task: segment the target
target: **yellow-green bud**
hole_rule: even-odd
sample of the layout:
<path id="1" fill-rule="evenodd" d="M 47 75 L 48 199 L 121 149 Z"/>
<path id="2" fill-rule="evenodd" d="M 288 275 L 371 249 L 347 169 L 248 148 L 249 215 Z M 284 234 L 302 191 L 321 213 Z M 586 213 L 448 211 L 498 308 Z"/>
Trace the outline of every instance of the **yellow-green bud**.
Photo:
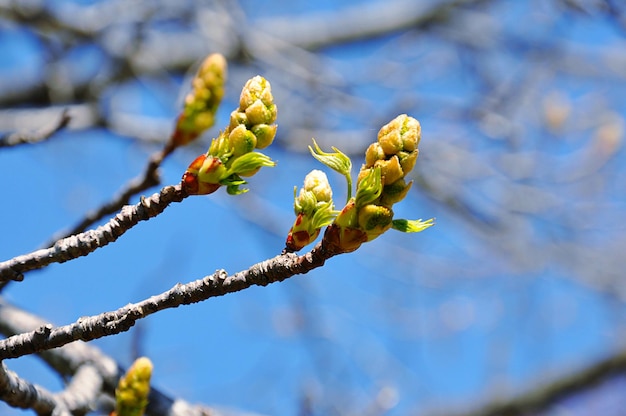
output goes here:
<path id="1" fill-rule="evenodd" d="M 388 160 L 380 160 L 375 163 L 375 166 L 380 166 L 384 185 L 388 185 L 404 177 L 404 173 L 400 164 L 398 157 L 395 155 Z"/>
<path id="2" fill-rule="evenodd" d="M 326 174 L 319 170 L 312 170 L 305 178 L 303 187 L 296 197 L 297 188 L 294 188 L 294 211 L 296 215 L 296 219 L 288 234 L 286 241 L 286 249 L 289 251 L 297 251 L 314 241 L 320 233 L 321 227 L 328 225 L 333 221 L 335 214 L 332 198 L 332 192 Z"/>
<path id="3" fill-rule="evenodd" d="M 392 227 L 393 211 L 388 207 L 371 204 L 360 208 L 358 215 L 358 220 L 359 228 L 367 233 L 367 241 L 371 241 Z"/>
<path id="4" fill-rule="evenodd" d="M 168 153 L 179 146 L 185 145 L 197 138 L 202 132 L 212 126 L 215 121 L 215 114 L 224 94 L 224 86 L 226 79 L 227 66 L 225 58 L 217 53 L 206 58 L 192 81 L 192 91 L 185 97 L 183 109 L 177 120 L 175 129 L 167 146 Z"/>
<path id="5" fill-rule="evenodd" d="M 421 127 L 419 122 L 415 119 L 404 114 L 398 116 L 381 128 L 378 134 L 378 140 L 384 151 L 388 155 L 392 155 L 402 150 L 409 152 L 415 151 L 418 145 L 421 137 Z"/>
<path id="6" fill-rule="evenodd" d="M 198 170 L 197 177 L 200 182 L 210 184 L 218 184 L 226 175 L 226 168 L 218 157 L 208 156 L 203 160 L 202 164 Z"/>
<path id="7" fill-rule="evenodd" d="M 380 204 L 385 206 L 390 207 L 394 204 L 404 199 L 412 185 L 412 181 L 407 184 L 404 179 L 400 179 L 395 182 L 389 185 L 384 186 L 383 190 L 380 197 Z"/>
<path id="8" fill-rule="evenodd" d="M 244 125 L 249 125 L 248 120 L 246 115 L 245 112 L 240 112 L 236 110 L 231 113 L 230 117 L 229 130 L 233 130 L 235 128 L 239 125 L 243 124 Z"/>
<path id="9" fill-rule="evenodd" d="M 385 153 L 379 143 L 372 143 L 367 149 L 365 155 L 365 167 L 372 167 L 377 160 L 385 160 Z"/>
<path id="10" fill-rule="evenodd" d="M 398 152 L 403 149 L 403 142 L 400 133 L 399 129 L 394 129 L 386 131 L 381 135 L 382 129 L 378 136 L 378 141 L 381 147 L 385 154 L 390 155 L 394 155 Z"/>
<path id="11" fill-rule="evenodd" d="M 299 193 L 297 197 L 294 202 L 294 209 L 296 214 L 304 213 L 305 214 L 312 214 L 317 204 L 317 200 L 314 193 L 308 190 L 301 188 Z"/>
<path id="12" fill-rule="evenodd" d="M 258 124 L 252 127 L 252 131 L 256 138 L 257 139 L 256 146 L 257 149 L 263 149 L 270 145 L 273 141 L 275 137 L 277 129 L 277 124 L 270 125 L 264 124 Z"/>
<path id="13" fill-rule="evenodd" d="M 194 121 L 194 126 L 193 128 L 199 131 L 203 131 L 209 128 L 214 125 L 215 119 L 214 114 L 207 112 L 203 112 L 196 115 Z"/>
<path id="14" fill-rule="evenodd" d="M 271 91 L 271 85 L 266 79 L 258 75 L 247 81 L 242 90 L 240 98 L 240 110 L 244 111 L 257 100 L 261 100 L 265 106 L 271 106 L 273 103 L 273 97 Z"/>
<path id="15" fill-rule="evenodd" d="M 408 116 L 404 115 L 402 130 L 401 132 L 403 141 L 403 150 L 410 152 L 416 150 L 418 146 L 421 139 L 421 126 L 418 120 Z"/>
<path id="16" fill-rule="evenodd" d="M 233 157 L 237 157 L 250 152 L 254 150 L 257 144 L 257 140 L 255 136 L 252 132 L 247 129 L 245 125 L 239 125 L 229 133 L 229 139 Z"/>
<path id="17" fill-rule="evenodd" d="M 328 251 L 334 254 L 346 253 L 354 251 L 359 248 L 362 243 L 367 241 L 367 233 L 359 228 L 357 220 L 357 206 L 353 197 L 337 216 L 335 220 L 327 229 L 324 235 L 322 243 Z"/>
<path id="18" fill-rule="evenodd" d="M 399 152 L 398 156 L 400 163 L 400 165 L 403 171 L 405 176 L 414 168 L 417 158 L 419 154 L 419 150 L 415 149 L 409 153 L 403 152 Z"/>
<path id="19" fill-rule="evenodd" d="M 152 373 L 153 366 L 150 360 L 145 357 L 139 357 L 133 364 L 119 382 L 116 391 L 116 407 L 115 414 L 118 416 L 142 416 L 148 401 L 148 397 L 150 389 L 150 380 Z"/>
<path id="20" fill-rule="evenodd" d="M 271 114 L 266 106 L 260 100 L 256 100 L 256 101 L 246 108 L 245 113 L 247 118 L 250 125 L 263 124 L 270 124 L 274 121 L 271 118 Z"/>
<path id="21" fill-rule="evenodd" d="M 336 218 L 334 222 L 336 225 L 342 228 L 354 228 L 358 227 L 357 216 L 357 210 L 356 203 L 353 197 L 344 207 L 339 213 Z"/>

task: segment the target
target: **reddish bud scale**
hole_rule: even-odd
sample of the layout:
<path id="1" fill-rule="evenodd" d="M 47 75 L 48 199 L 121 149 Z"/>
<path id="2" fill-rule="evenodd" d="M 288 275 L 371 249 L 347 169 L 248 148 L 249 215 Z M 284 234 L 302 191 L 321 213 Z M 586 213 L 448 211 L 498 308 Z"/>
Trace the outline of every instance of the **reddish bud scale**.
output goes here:
<path id="1" fill-rule="evenodd" d="M 326 229 L 322 242 L 327 251 L 333 255 L 352 252 L 358 249 L 361 245 L 363 243 L 367 241 L 367 234 L 363 231 L 357 228 L 347 227 L 342 227 L 334 223 Z"/>
<path id="2" fill-rule="evenodd" d="M 300 250 L 307 245 L 316 238 L 319 235 L 320 231 L 319 228 L 312 237 L 307 230 L 302 230 L 293 232 L 293 227 L 289 233 L 286 240 L 286 248 L 290 251 L 294 252 Z"/>
<path id="3" fill-rule="evenodd" d="M 205 183 L 199 181 L 196 174 L 189 172 L 185 172 L 182 178 L 182 185 L 186 192 L 190 195 L 204 195 L 212 193 L 216 191 L 222 185 L 218 184 Z"/>
<path id="4" fill-rule="evenodd" d="M 188 167 L 182 178 L 182 186 L 189 195 L 203 195 L 215 192 L 221 185 L 219 184 L 203 182 L 198 179 L 198 172 L 203 165 L 207 157 L 205 154 L 204 154 L 197 157 Z"/>
<path id="5" fill-rule="evenodd" d="M 177 121 L 175 130 L 170 139 L 170 143 L 175 147 L 183 146 L 193 141 L 199 136 L 199 132 L 184 127 L 188 122 L 184 113 L 181 113 Z"/>
<path id="6" fill-rule="evenodd" d="M 320 229 L 314 229 L 311 234 L 311 230 L 303 229 L 298 229 L 303 223 L 304 213 L 298 214 L 294 223 L 288 234 L 286 241 L 286 247 L 288 250 L 293 252 L 301 250 L 304 247 L 309 244 L 317 238 L 320 232 Z"/>

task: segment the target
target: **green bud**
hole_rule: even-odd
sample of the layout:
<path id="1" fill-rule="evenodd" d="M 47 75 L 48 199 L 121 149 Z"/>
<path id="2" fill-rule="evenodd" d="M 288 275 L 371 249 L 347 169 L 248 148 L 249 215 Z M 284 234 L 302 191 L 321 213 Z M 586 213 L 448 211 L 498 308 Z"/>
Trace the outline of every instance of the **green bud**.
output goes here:
<path id="1" fill-rule="evenodd" d="M 241 189 L 240 186 L 246 184 L 247 182 L 238 176 L 234 174 L 223 180 L 222 180 L 221 184 L 226 186 L 227 192 L 230 195 L 237 195 L 242 194 L 248 192 L 248 189 L 245 188 Z"/>
<path id="2" fill-rule="evenodd" d="M 217 184 L 227 175 L 227 170 L 219 158 L 207 156 L 200 167 L 198 171 L 197 176 L 198 180 L 202 183 Z"/>
<path id="3" fill-rule="evenodd" d="M 359 228 L 367 233 L 367 241 L 370 241 L 376 238 L 389 229 L 392 225 L 393 211 L 389 208 L 372 204 L 369 204 L 359 209 L 358 216 L 358 220 Z"/>
<path id="4" fill-rule="evenodd" d="M 139 357 L 133 364 L 126 373 L 119 381 L 116 391 L 116 406 L 115 415 L 120 416 L 142 416 L 147 405 L 150 388 L 150 382 L 153 366 L 150 360 L 145 357 Z"/>
<path id="5" fill-rule="evenodd" d="M 322 227 L 326 226 L 332 223 L 338 212 L 334 210 L 334 206 L 332 201 L 327 201 L 325 202 L 318 202 L 311 222 L 313 228 L 318 230 Z"/>
<path id="6" fill-rule="evenodd" d="M 308 190 L 301 189 L 294 203 L 294 208 L 296 215 L 302 213 L 310 214 L 313 213 L 317 205 L 317 201 L 314 193 Z M 295 189 L 294 194 L 295 196 Z"/>
<path id="7" fill-rule="evenodd" d="M 231 154 L 231 148 L 228 133 L 229 132 L 223 131 L 218 135 L 218 137 L 213 139 L 209 148 L 207 154 L 219 158 L 225 162 L 229 158 Z"/>
<path id="8" fill-rule="evenodd" d="M 332 223 L 336 213 L 333 209 L 332 201 L 326 202 L 319 202 L 311 207 L 311 203 L 315 201 L 313 194 L 309 191 L 301 190 L 300 197 L 296 199 L 294 206 L 297 214 L 296 219 L 288 234 L 286 241 L 286 248 L 290 251 L 297 251 L 314 241 L 319 234 L 321 228 Z M 299 202 L 304 204 L 298 207 Z"/>
<path id="9" fill-rule="evenodd" d="M 273 103 L 273 97 L 271 91 L 271 84 L 264 78 L 257 75 L 246 82 L 242 90 L 240 98 L 240 110 L 244 111 L 254 103 L 255 101 L 260 100 L 264 106 L 270 107 Z"/>
<path id="10" fill-rule="evenodd" d="M 378 140 L 381 147 L 385 154 L 390 155 L 394 155 L 403 149 L 403 142 L 400 133 L 399 129 L 394 129 L 387 131 L 383 135 L 379 131 Z M 381 128 L 381 132 L 383 131 Z"/>
<path id="11" fill-rule="evenodd" d="M 419 122 L 415 119 L 404 114 L 398 116 L 381 128 L 378 134 L 378 141 L 387 155 L 392 155 L 402 150 L 411 152 L 417 149 L 421 136 L 421 127 Z"/>
<path id="12" fill-rule="evenodd" d="M 232 112 L 231 111 L 230 119 L 229 130 L 231 130 L 235 129 L 238 125 L 242 125 L 242 124 L 247 126 L 249 123 L 246 115 L 245 112 L 240 112 L 236 110 Z"/>
<path id="13" fill-rule="evenodd" d="M 375 163 L 375 167 L 380 167 L 383 179 L 383 183 L 386 185 L 390 184 L 404 177 L 404 173 L 401 167 L 398 157 L 395 155 L 388 160 L 380 160 Z"/>
<path id="14" fill-rule="evenodd" d="M 277 129 L 277 124 L 270 125 L 264 124 L 259 124 L 252 127 L 252 131 L 256 138 L 257 139 L 256 146 L 257 149 L 263 149 L 270 145 L 273 141 L 275 137 Z"/>
<path id="15" fill-rule="evenodd" d="M 382 193 L 380 197 L 380 204 L 390 207 L 394 204 L 404 199 L 412 185 L 412 181 L 407 184 L 404 179 L 400 179 L 395 182 L 389 185 L 384 185 Z"/>
<path id="16" fill-rule="evenodd" d="M 212 54 L 205 59 L 192 81 L 192 91 L 185 97 L 183 110 L 177 120 L 176 126 L 169 143 L 172 149 L 181 145 L 185 145 L 196 138 L 205 130 L 212 126 L 215 122 L 215 114 L 224 94 L 224 87 L 226 80 L 227 65 L 224 57 L 219 54 Z"/>
<path id="17" fill-rule="evenodd" d="M 345 176 L 350 175 L 351 167 L 351 159 L 335 147 L 331 147 L 334 153 L 323 152 L 314 139 L 313 140 L 314 148 L 309 145 L 309 149 L 313 157 L 325 165 L 339 173 Z"/>
<path id="18" fill-rule="evenodd" d="M 405 152 L 399 152 L 397 156 L 398 156 L 402 170 L 406 176 L 414 167 L 419 154 L 419 150 L 415 149 L 409 153 Z"/>
<path id="19" fill-rule="evenodd" d="M 412 152 L 417 149 L 421 138 L 421 126 L 418 120 L 408 116 L 404 115 L 404 118 L 402 122 L 401 134 L 403 142 L 403 150 L 408 152 Z"/>
<path id="20" fill-rule="evenodd" d="M 383 160 L 386 158 L 385 153 L 379 143 L 373 143 L 366 149 L 365 159 L 365 163 L 366 161 L 365 167 L 369 168 L 374 166 L 374 163 L 378 160 Z"/>
<path id="21" fill-rule="evenodd" d="M 245 113 L 249 123 L 252 125 L 261 124 L 267 124 L 270 115 L 268 110 L 265 106 L 260 100 L 256 100 L 256 101 L 246 108 Z"/>
<path id="22" fill-rule="evenodd" d="M 229 140 L 232 151 L 232 156 L 237 157 L 250 152 L 254 150 L 256 146 L 257 142 L 256 136 L 252 132 L 247 129 L 245 125 L 239 125 L 229 133 Z"/>

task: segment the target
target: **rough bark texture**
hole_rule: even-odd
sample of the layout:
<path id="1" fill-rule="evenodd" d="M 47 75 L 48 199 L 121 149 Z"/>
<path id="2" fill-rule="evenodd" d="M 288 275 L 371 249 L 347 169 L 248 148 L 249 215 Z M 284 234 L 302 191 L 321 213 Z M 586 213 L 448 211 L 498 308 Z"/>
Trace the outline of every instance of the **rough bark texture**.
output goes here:
<path id="1" fill-rule="evenodd" d="M 10 280 L 23 281 L 23 273 L 32 270 L 42 268 L 52 263 L 62 263 L 88 254 L 115 241 L 127 231 L 141 221 L 147 220 L 160 214 L 173 202 L 180 202 L 188 196 L 180 185 L 163 187 L 160 192 L 154 194 L 148 198 L 141 198 L 140 202 L 133 206 L 129 205 L 123 207 L 121 211 L 107 223 L 94 230 L 90 230 L 80 234 L 71 236 L 58 241 L 51 247 L 35 251 L 0 263 L 0 282 L 6 282 Z"/>
<path id="2" fill-rule="evenodd" d="M 57 372 L 65 378 L 72 378 L 65 391 L 55 394 L 20 379 L 16 374 L 5 369 L 0 375 L 0 393 L 2 399 L 14 407 L 29 408 L 40 413 L 49 413 L 54 405 L 56 414 L 82 414 L 91 409 L 97 401 L 98 395 L 112 397 L 120 377 L 125 373 L 125 369 L 119 367 L 113 359 L 103 353 L 97 348 L 82 342 L 75 342 L 64 346 L 39 353 L 42 359 Z M 202 416 L 206 415 L 219 416 L 223 413 L 206 406 L 192 405 L 182 400 L 173 400 L 152 385 L 146 415 L 163 416 Z M 48 324 L 45 320 L 8 303 L 0 297 L 0 332 L 6 336 L 24 333 Z M 114 400 L 109 399 L 111 406 Z"/>
<path id="3" fill-rule="evenodd" d="M 12 336 L 0 342 L 0 359 L 14 358 L 55 348 L 79 340 L 87 341 L 126 331 L 132 327 L 136 321 L 161 310 L 198 302 L 214 297 L 242 290 L 254 285 L 266 286 L 271 283 L 282 281 L 296 274 L 303 274 L 315 268 L 323 265 L 326 260 L 333 255 L 325 247 L 321 241 L 312 251 L 301 256 L 291 253 L 282 254 L 271 259 L 255 264 L 247 270 L 228 276 L 225 270 L 220 270 L 201 279 L 185 284 L 178 284 L 168 291 L 140 302 L 125 306 L 115 311 L 107 312 L 96 316 L 79 318 L 75 323 L 55 328 L 51 324 L 44 325 L 33 331 Z"/>

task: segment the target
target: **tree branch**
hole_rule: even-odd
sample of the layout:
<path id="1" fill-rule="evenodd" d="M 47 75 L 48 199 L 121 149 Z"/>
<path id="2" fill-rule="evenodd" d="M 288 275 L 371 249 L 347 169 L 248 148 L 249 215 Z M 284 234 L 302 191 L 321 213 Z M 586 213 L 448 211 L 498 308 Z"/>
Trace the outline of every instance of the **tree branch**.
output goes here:
<path id="1" fill-rule="evenodd" d="M 4 362 L 0 362 L 0 399 L 12 406 L 27 409 L 31 409 L 40 414 L 50 413 L 58 406 L 61 411 L 61 405 L 52 393 L 40 386 L 28 382 L 22 379 L 15 373 L 7 369 Z"/>
<path id="2" fill-rule="evenodd" d="M 18 132 L 7 135 L 0 138 L 0 148 L 5 147 L 10 147 L 23 144 L 32 144 L 45 141 L 59 131 L 67 126 L 71 119 L 67 109 L 64 109 L 59 118 L 49 125 L 43 127 L 38 131 L 29 133 L 25 132 Z"/>
<path id="3" fill-rule="evenodd" d="M 44 325 L 33 331 L 13 336 L 0 341 L 0 359 L 14 358 L 59 347 L 78 340 L 87 341 L 127 331 L 138 321 L 158 311 L 198 302 L 214 297 L 242 290 L 254 285 L 266 286 L 271 283 L 282 281 L 296 274 L 303 274 L 324 264 L 326 260 L 334 255 L 320 242 L 312 251 L 301 256 L 291 253 L 286 253 L 256 264 L 244 271 L 228 276 L 225 270 L 220 270 L 201 279 L 185 284 L 178 284 L 168 291 L 135 304 L 130 304 L 117 310 L 90 317 L 79 318 L 75 323 L 55 328 L 50 325 Z"/>
<path id="4" fill-rule="evenodd" d="M 137 177 L 133 179 L 110 201 L 99 207 L 97 210 L 87 213 L 83 219 L 71 229 L 54 236 L 45 246 L 49 248 L 54 246 L 58 240 L 64 239 L 82 232 L 99 220 L 119 210 L 125 205 L 129 203 L 132 197 L 154 186 L 158 186 L 161 182 L 159 175 L 158 170 L 165 156 L 165 151 L 156 153 L 151 156 L 142 176 Z"/>
<path id="5" fill-rule="evenodd" d="M 61 397 L 69 394 L 65 401 L 78 410 L 78 398 L 74 397 L 74 383 L 81 384 L 82 377 L 89 377 L 89 370 L 84 368 L 89 367 L 95 368 L 102 379 L 100 390 L 105 394 L 113 396 L 119 379 L 125 372 L 114 360 L 95 347 L 84 343 L 72 343 L 59 348 L 43 351 L 39 354 L 46 363 L 62 376 L 74 378 L 68 389 L 70 392 L 59 393 Z M 156 416 L 205 416 L 209 414 L 213 416 L 220 416 L 221 412 L 202 405 L 192 405 L 182 400 L 176 400 L 171 398 L 152 386 L 150 393 L 146 414 Z M 24 333 L 49 324 L 47 321 L 6 302 L 0 297 L 0 332 L 7 336 Z M 94 391 L 93 385 L 88 391 Z M 88 373 L 83 375 L 78 374 L 81 372 Z"/>
<path id="6" fill-rule="evenodd" d="M 542 385 L 535 389 L 509 400 L 496 401 L 476 410 L 466 413 L 460 413 L 456 416 L 498 416 L 502 415 L 515 416 L 520 416 L 538 413 L 555 404 L 560 400 L 586 390 L 618 374 L 626 373 L 626 350 L 618 352 L 614 355 L 568 376 L 563 377 L 551 383 Z"/>
<path id="7" fill-rule="evenodd" d="M 56 395 L 57 399 L 63 403 L 72 413 L 85 414 L 91 410 L 94 404 L 101 393 L 103 385 L 103 379 L 96 366 L 89 364 L 83 364 L 78 370 L 65 390 Z"/>
<path id="8" fill-rule="evenodd" d="M 62 263 L 88 254 L 115 241 L 127 231 L 141 221 L 147 220 L 160 214 L 173 202 L 180 202 L 188 196 L 180 184 L 175 186 L 167 186 L 148 198 L 142 198 L 140 202 L 133 206 L 127 205 L 114 217 L 106 224 L 92 230 L 57 241 L 52 247 L 35 251 L 0 263 L 0 282 L 6 282 L 10 280 L 23 281 L 23 273 L 32 270 L 42 268 L 52 263 Z"/>

